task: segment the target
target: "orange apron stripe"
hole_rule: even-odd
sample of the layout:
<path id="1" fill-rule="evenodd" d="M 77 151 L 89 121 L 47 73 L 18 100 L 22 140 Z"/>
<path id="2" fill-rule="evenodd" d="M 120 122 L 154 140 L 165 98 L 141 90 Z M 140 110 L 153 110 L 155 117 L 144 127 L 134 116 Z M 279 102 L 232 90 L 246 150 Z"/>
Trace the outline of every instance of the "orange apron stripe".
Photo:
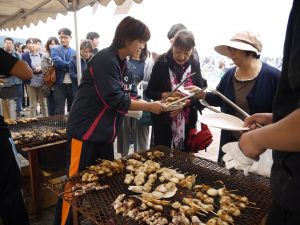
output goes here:
<path id="1" fill-rule="evenodd" d="M 83 142 L 79 140 L 72 138 L 71 149 L 71 160 L 69 172 L 69 177 L 73 176 L 78 174 L 78 170 L 81 156 L 82 148 L 82 146 Z"/>
<path id="2" fill-rule="evenodd" d="M 73 176 L 78 174 L 78 169 L 79 167 L 81 154 L 82 150 L 82 146 L 83 142 L 79 140 L 73 139 L 71 141 L 71 161 L 69 171 L 69 177 Z M 70 209 L 70 204 L 67 202 L 63 200 L 62 209 L 62 214 L 61 225 L 65 225 Z M 70 191 L 72 187 L 72 185 L 70 185 L 66 184 L 65 189 L 66 192 Z"/>

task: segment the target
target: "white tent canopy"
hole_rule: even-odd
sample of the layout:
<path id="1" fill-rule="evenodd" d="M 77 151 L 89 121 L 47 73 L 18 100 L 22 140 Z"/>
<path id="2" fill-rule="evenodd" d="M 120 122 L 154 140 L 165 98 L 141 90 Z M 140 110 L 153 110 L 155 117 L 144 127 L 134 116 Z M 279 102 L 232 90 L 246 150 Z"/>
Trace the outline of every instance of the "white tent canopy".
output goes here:
<path id="1" fill-rule="evenodd" d="M 103 6 L 107 6 L 111 0 L 0 0 L 1 7 L 0 8 L 0 29 L 11 29 L 22 28 L 24 25 L 29 27 L 31 23 L 37 25 L 39 21 L 46 22 L 49 17 L 55 19 L 58 13 L 65 15 L 70 11 L 76 12 L 77 11 L 88 5 L 92 6 L 94 3 L 99 2 Z M 126 0 L 114 0 L 115 4 L 119 5 L 123 4 Z M 137 3 L 141 3 L 143 0 L 132 0 Z"/>
<path id="2" fill-rule="evenodd" d="M 24 25 L 29 27 L 31 23 L 37 25 L 39 21 L 46 22 L 49 17 L 55 19 L 58 13 L 65 15 L 69 12 L 74 12 L 75 37 L 76 47 L 76 56 L 77 66 L 78 80 L 80 81 L 82 75 L 81 72 L 81 68 L 79 48 L 78 34 L 77 21 L 77 11 L 88 5 L 92 6 L 98 2 L 103 6 L 107 6 L 111 0 L 0 0 L 1 5 L 0 10 L 0 29 L 11 29 L 22 28 Z M 119 6 L 123 4 L 126 0 L 118 0 L 114 0 L 115 4 Z M 133 1 L 140 4 L 143 0 L 127 0 L 128 1 Z"/>

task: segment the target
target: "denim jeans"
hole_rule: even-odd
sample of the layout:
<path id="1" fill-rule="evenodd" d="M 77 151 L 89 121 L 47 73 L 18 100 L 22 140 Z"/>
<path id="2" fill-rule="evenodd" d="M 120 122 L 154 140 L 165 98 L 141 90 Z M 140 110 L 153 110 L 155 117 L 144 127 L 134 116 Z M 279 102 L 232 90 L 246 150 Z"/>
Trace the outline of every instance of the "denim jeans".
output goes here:
<path id="1" fill-rule="evenodd" d="M 23 92 L 22 88 L 23 90 L 22 84 L 17 84 L 15 85 L 17 88 L 17 93 L 18 95 L 16 101 L 16 112 L 19 113 L 22 111 L 23 94 Z"/>

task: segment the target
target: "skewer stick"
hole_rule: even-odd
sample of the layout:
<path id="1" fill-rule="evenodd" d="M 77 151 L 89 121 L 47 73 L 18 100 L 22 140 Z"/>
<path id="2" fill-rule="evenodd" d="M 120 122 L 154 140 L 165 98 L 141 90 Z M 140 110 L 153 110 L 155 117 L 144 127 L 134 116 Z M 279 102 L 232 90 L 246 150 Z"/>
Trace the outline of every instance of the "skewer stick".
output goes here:
<path id="1" fill-rule="evenodd" d="M 259 210 L 262 208 L 250 206 L 245 206 L 248 208 Z"/>
<path id="2" fill-rule="evenodd" d="M 82 188 L 76 188 L 75 190 L 71 190 L 73 189 L 65 191 L 58 194 L 58 196 L 61 196 L 68 193 L 69 194 L 75 193 L 77 191 L 81 189 Z"/>
<path id="3" fill-rule="evenodd" d="M 257 204 L 254 202 L 248 201 L 250 204 L 255 205 Z"/>
<path id="4" fill-rule="evenodd" d="M 219 215 L 213 211 L 209 211 L 213 214 L 214 214 L 214 215 L 219 217 Z"/>
<path id="5" fill-rule="evenodd" d="M 197 214 L 202 216 L 206 216 L 208 214 L 199 213 L 201 212 L 194 212 Z"/>
<path id="6" fill-rule="evenodd" d="M 222 182 L 222 180 L 218 180 L 214 182 L 217 183 L 222 183 L 220 184 L 224 185 L 224 189 L 225 187 L 223 180 Z"/>

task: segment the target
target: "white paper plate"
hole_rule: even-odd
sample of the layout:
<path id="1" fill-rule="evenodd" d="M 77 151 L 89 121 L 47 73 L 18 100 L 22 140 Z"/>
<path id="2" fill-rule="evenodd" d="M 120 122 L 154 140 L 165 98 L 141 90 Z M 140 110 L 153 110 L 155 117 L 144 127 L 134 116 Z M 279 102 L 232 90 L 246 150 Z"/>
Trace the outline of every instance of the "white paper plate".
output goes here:
<path id="1" fill-rule="evenodd" d="M 225 130 L 236 131 L 241 131 L 250 129 L 247 127 L 243 127 L 244 122 L 240 119 L 234 116 L 228 114 L 222 113 L 216 113 L 212 114 L 209 114 L 201 115 L 199 119 L 201 120 L 199 121 L 210 126 L 218 128 Z"/>

